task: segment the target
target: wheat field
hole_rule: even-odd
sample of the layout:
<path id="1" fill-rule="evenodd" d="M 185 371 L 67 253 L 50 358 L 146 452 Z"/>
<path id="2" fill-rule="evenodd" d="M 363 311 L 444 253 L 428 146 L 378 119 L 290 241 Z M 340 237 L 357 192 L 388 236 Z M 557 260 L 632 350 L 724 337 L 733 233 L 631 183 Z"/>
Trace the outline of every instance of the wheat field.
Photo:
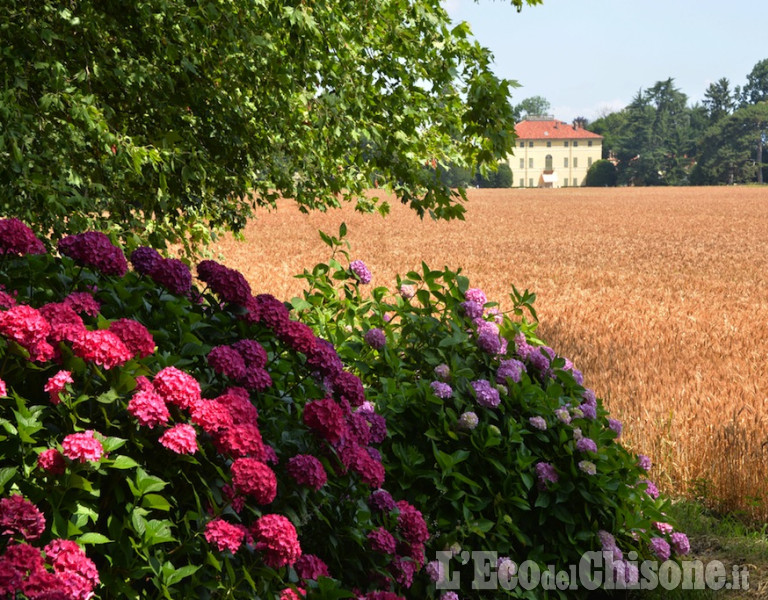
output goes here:
<path id="1" fill-rule="evenodd" d="M 395 274 L 419 267 L 423 259 L 430 267 L 461 267 L 471 283 L 508 308 L 511 285 L 537 293 L 540 337 L 562 355 L 571 358 L 612 414 L 624 422 L 624 444 L 654 459 L 653 477 L 661 488 L 672 494 L 703 495 L 719 508 L 741 511 L 757 520 L 768 517 L 768 192 L 767 188 L 653 188 L 522 190 L 470 190 L 465 222 L 424 221 L 397 203 L 388 217 L 356 214 L 351 208 L 303 215 L 287 202 L 274 211 L 260 210 L 245 232 L 245 243 L 221 238 L 214 250 L 227 265 L 242 270 L 256 293 L 269 292 L 284 300 L 300 293 L 303 282 L 292 277 L 329 257 L 316 231 L 337 232 L 340 222 L 348 224 L 352 258 L 362 259 L 374 274 L 373 284 L 393 287 Z"/>

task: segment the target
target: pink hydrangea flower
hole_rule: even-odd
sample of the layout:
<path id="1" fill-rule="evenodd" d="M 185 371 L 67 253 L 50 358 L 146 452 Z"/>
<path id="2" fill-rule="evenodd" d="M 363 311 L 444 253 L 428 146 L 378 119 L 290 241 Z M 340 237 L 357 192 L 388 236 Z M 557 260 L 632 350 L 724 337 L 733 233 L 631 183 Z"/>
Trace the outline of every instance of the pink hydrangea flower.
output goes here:
<path id="1" fill-rule="evenodd" d="M 268 566 L 275 568 L 293 564 L 298 560 L 302 553 L 295 527 L 285 516 L 277 514 L 266 514 L 259 518 L 253 525 L 251 530 L 256 541 L 255 549 L 262 553 L 264 562 Z"/>
<path id="2" fill-rule="evenodd" d="M 77 460 L 82 463 L 89 461 L 92 462 L 98 462 L 102 457 L 104 452 L 103 447 L 100 441 L 94 437 L 94 431 L 90 430 L 85 432 L 70 434 L 65 437 L 62 443 L 63 454 L 71 460 Z"/>
<path id="3" fill-rule="evenodd" d="M 93 331 L 86 331 L 73 342 L 73 350 L 76 355 L 82 358 L 87 362 L 92 362 L 107 369 L 121 366 L 134 357 L 123 341 L 114 333 L 108 330 L 95 330 Z"/>
<path id="4" fill-rule="evenodd" d="M 166 404 L 162 397 L 151 388 L 149 389 L 139 389 L 134 394 L 128 404 L 127 409 L 130 414 L 138 421 L 140 425 L 153 428 L 157 425 L 165 425 L 170 418 L 170 414 Z"/>
<path id="5" fill-rule="evenodd" d="M 109 330 L 117 335 L 123 342 L 132 354 L 141 358 L 145 358 L 153 353 L 155 349 L 155 343 L 151 334 L 143 324 L 131 319 L 120 319 L 113 322 L 109 325 Z"/>
<path id="6" fill-rule="evenodd" d="M 170 366 L 163 369 L 154 376 L 153 384 L 157 392 L 163 397 L 165 401 L 178 406 L 183 409 L 189 408 L 193 403 L 201 398 L 201 392 L 200 385 L 194 377 L 175 367 Z"/>
<path id="7" fill-rule="evenodd" d="M 44 391 L 48 392 L 50 397 L 51 402 L 55 405 L 59 404 L 61 400 L 60 394 L 65 391 L 65 385 L 75 383 L 71 376 L 71 372 L 65 370 L 61 370 L 48 380 L 44 387 Z"/>
<path id="8" fill-rule="evenodd" d="M 0 380 L 0 397 L 7 397 L 7 386 L 5 381 L 1 379 Z"/>
<path id="9" fill-rule="evenodd" d="M 274 500 L 277 492 L 277 482 L 275 474 L 270 467 L 256 459 L 244 457 L 236 459 L 231 466 L 232 482 L 236 489 L 254 498 L 257 503 L 263 505 L 268 504 Z"/>
<path id="10" fill-rule="evenodd" d="M 45 530 L 45 518 L 35 504 L 18 494 L 14 494 L 8 497 L 0 499 L 0 534 L 9 535 L 15 535 L 20 534 L 25 540 L 34 540 L 39 538 Z"/>
<path id="11" fill-rule="evenodd" d="M 217 518 L 207 523 L 204 535 L 207 542 L 217 547 L 220 552 L 227 550 L 233 554 L 237 552 L 241 545 L 244 537 L 247 532 L 246 528 L 241 525 L 231 524 L 221 518 Z"/>
<path id="12" fill-rule="evenodd" d="M 194 454 L 198 449 L 195 429 L 192 425 L 186 424 L 178 424 L 167 430 L 159 439 L 159 442 L 166 448 L 178 454 Z"/>
<path id="13" fill-rule="evenodd" d="M 66 463 L 62 454 L 56 448 L 51 448 L 40 453 L 38 457 L 37 464 L 43 470 L 53 475 L 58 475 L 63 474 L 66 470 Z"/>

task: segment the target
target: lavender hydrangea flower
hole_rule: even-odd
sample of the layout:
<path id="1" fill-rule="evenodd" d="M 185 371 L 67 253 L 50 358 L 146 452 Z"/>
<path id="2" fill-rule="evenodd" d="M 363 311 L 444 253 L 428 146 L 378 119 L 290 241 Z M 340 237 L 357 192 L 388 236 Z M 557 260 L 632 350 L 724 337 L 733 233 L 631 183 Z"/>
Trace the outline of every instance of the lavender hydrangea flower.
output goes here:
<path id="1" fill-rule="evenodd" d="M 655 537 L 650 540 L 649 547 L 651 551 L 659 560 L 664 561 L 668 560 L 671 554 L 671 550 L 670 546 L 667 541 L 662 538 Z"/>
<path id="2" fill-rule="evenodd" d="M 365 332 L 364 341 L 372 348 L 377 350 L 381 350 L 385 346 L 386 342 L 386 338 L 385 334 L 381 329 L 377 328 L 372 328 Z"/>
<path id="3" fill-rule="evenodd" d="M 576 449 L 582 452 L 586 452 L 597 453 L 597 445 L 591 438 L 583 437 L 576 442 Z"/>
<path id="4" fill-rule="evenodd" d="M 534 351 L 534 347 L 528 344 L 527 340 L 524 334 L 520 333 L 515 336 L 514 340 L 517 354 L 522 360 L 527 360 L 531 354 Z"/>
<path id="5" fill-rule="evenodd" d="M 476 428 L 479 422 L 477 415 L 471 411 L 462 413 L 457 422 L 457 426 L 462 429 L 468 430 L 472 430 Z"/>
<path id="6" fill-rule="evenodd" d="M 368 284 L 372 280 L 372 276 L 370 271 L 362 260 L 355 260 L 350 263 L 350 269 L 353 274 L 357 277 L 362 284 Z"/>
<path id="7" fill-rule="evenodd" d="M 500 398 L 499 391 L 486 380 L 482 379 L 471 382 L 471 384 L 475 392 L 478 404 L 485 407 L 494 408 L 500 404 Z"/>
<path id="8" fill-rule="evenodd" d="M 402 284 L 399 289 L 399 293 L 403 299 L 410 299 L 414 297 L 416 292 L 415 287 L 409 284 Z"/>
<path id="9" fill-rule="evenodd" d="M 596 475 L 596 466 L 592 461 L 583 460 L 578 463 L 578 467 L 580 470 L 588 475 Z"/>
<path id="10" fill-rule="evenodd" d="M 596 406 L 597 402 L 596 396 L 593 390 L 587 389 L 583 392 L 582 397 L 585 403 L 590 404 Z"/>
<path id="11" fill-rule="evenodd" d="M 396 504 L 393 498 L 389 492 L 383 489 L 378 489 L 369 496 L 368 503 L 373 509 L 386 513 L 390 512 L 396 508 Z"/>
<path id="12" fill-rule="evenodd" d="M 498 332 L 490 328 L 484 328 L 480 329 L 478 333 L 477 344 L 479 349 L 484 352 L 491 355 L 496 355 L 500 353 L 501 349 L 501 341 Z"/>
<path id="13" fill-rule="evenodd" d="M 617 437 L 621 437 L 623 427 L 621 421 L 616 419 L 608 418 L 608 424 L 609 428 L 615 432 Z"/>
<path id="14" fill-rule="evenodd" d="M 441 596 L 441 600 L 459 600 L 459 597 L 457 593 L 453 591 L 448 591 Z"/>
<path id="15" fill-rule="evenodd" d="M 566 407 L 562 407 L 554 411 L 556 416 L 562 423 L 566 424 L 570 424 L 571 421 L 571 417 Z"/>
<path id="16" fill-rule="evenodd" d="M 672 533 L 670 537 L 671 545 L 677 555 L 687 555 L 690 551 L 690 543 L 685 533 L 679 532 L 675 532 L 677 533 Z"/>
<path id="17" fill-rule="evenodd" d="M 460 306 L 464 314 L 471 319 L 481 318 L 483 314 L 483 306 L 476 302 L 469 300 L 468 301 L 462 302 Z"/>
<path id="18" fill-rule="evenodd" d="M 432 389 L 434 394 L 439 398 L 444 399 L 450 398 L 453 392 L 451 386 L 446 383 L 438 381 L 433 381 L 430 385 Z"/>
<path id="19" fill-rule="evenodd" d="M 507 581 L 508 583 L 517 572 L 517 564 L 508 557 L 500 557 L 497 561 L 497 571 L 499 582 Z"/>
<path id="20" fill-rule="evenodd" d="M 441 582 L 445 580 L 445 565 L 441 561 L 435 560 L 431 561 L 427 564 L 425 569 L 427 574 L 433 582 L 437 583 Z"/>
<path id="21" fill-rule="evenodd" d="M 554 466 L 549 463 L 543 462 L 538 462 L 535 466 L 539 489 L 546 489 L 548 483 L 557 483 L 559 478 Z"/>
<path id="22" fill-rule="evenodd" d="M 487 298 L 485 294 L 481 289 L 477 288 L 471 288 L 466 291 L 465 296 L 465 300 L 475 302 L 483 306 L 488 302 Z"/>
<path id="23" fill-rule="evenodd" d="M 638 460 L 637 462 L 638 466 L 647 472 L 651 469 L 652 464 L 651 460 L 648 456 L 644 455 L 638 455 Z"/>
<path id="24" fill-rule="evenodd" d="M 657 499 L 659 495 L 659 491 L 656 485 L 652 481 L 645 479 L 647 480 L 641 481 L 646 484 L 646 493 L 654 499 Z"/>
<path id="25" fill-rule="evenodd" d="M 543 431 L 547 429 L 546 421 L 543 417 L 539 416 L 529 417 L 529 423 L 535 428 Z"/>
<path id="26" fill-rule="evenodd" d="M 447 364 L 441 364 L 434 368 L 435 376 L 442 381 L 446 381 L 450 376 L 450 370 Z"/>
<path id="27" fill-rule="evenodd" d="M 577 408 L 581 411 L 583 418 L 591 420 L 595 420 L 597 415 L 596 414 L 596 406 L 591 404 L 583 403 Z"/>
<path id="28" fill-rule="evenodd" d="M 525 366 L 523 362 L 515 359 L 501 360 L 496 375 L 497 379 L 502 380 L 508 378 L 515 382 L 520 382 L 522 373 L 525 371 Z"/>

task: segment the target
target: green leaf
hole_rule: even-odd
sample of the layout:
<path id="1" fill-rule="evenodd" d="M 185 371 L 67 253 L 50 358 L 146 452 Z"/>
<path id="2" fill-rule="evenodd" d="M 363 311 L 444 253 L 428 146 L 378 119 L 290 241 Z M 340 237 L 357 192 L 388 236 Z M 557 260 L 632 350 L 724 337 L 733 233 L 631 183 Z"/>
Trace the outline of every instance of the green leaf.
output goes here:
<path id="1" fill-rule="evenodd" d="M 183 579 L 192 575 L 200 569 L 200 565 L 187 565 L 176 569 L 168 576 L 163 579 L 166 585 L 170 586 L 174 585 Z"/>
<path id="2" fill-rule="evenodd" d="M 102 534 L 95 532 L 88 532 L 78 537 L 76 541 L 81 544 L 94 544 L 92 545 L 110 543 L 113 541 L 106 536 Z"/>

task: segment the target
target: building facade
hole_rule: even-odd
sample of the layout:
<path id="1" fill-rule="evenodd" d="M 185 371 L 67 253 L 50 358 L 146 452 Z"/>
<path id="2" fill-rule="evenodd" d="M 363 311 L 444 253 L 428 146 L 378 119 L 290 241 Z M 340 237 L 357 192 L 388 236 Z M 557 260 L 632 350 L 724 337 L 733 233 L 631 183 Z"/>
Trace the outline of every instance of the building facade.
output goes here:
<path id="1" fill-rule="evenodd" d="M 515 130 L 518 137 L 514 155 L 509 155 L 509 165 L 512 171 L 514 187 L 576 187 L 585 185 L 587 171 L 593 163 L 602 158 L 602 137 L 585 129 L 582 122 L 578 120 L 571 124 L 556 120 L 548 117 L 529 117 L 517 124 Z"/>

